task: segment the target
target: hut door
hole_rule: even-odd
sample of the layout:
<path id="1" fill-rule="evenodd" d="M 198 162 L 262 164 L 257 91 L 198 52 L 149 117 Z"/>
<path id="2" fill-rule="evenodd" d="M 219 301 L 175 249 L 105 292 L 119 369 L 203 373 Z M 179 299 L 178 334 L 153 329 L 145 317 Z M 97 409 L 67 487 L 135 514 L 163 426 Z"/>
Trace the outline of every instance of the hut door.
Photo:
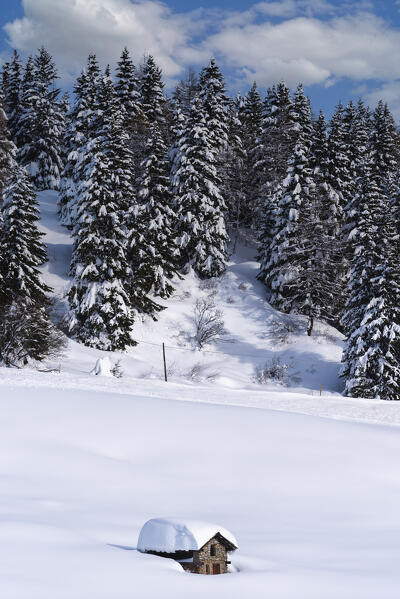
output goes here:
<path id="1" fill-rule="evenodd" d="M 218 563 L 214 563 L 212 567 L 213 568 L 213 572 L 214 576 L 216 574 L 220 574 L 220 564 Z"/>

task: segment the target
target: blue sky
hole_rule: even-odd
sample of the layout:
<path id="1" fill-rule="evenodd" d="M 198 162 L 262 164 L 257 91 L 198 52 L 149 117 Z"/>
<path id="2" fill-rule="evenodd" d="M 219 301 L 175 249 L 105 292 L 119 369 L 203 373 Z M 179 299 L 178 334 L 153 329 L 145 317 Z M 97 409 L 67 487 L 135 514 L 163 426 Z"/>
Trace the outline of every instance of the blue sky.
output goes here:
<path id="1" fill-rule="evenodd" d="M 400 121 L 400 0 L 361 1 L 335 0 L 262 0 L 258 2 L 235 0 L 229 2 L 205 0 L 170 0 L 163 3 L 153 0 L 1 0 L 2 32 L 0 42 L 0 56 L 4 60 L 12 47 L 16 47 L 24 57 L 43 43 L 55 57 L 65 86 L 70 86 L 90 51 L 95 51 L 102 63 L 115 63 L 123 46 L 127 45 L 138 62 L 145 52 L 153 53 L 164 72 L 169 87 L 183 75 L 189 66 L 199 69 L 211 56 L 215 56 L 226 76 L 229 89 L 245 92 L 255 78 L 262 93 L 268 85 L 283 79 L 292 87 L 302 80 L 311 98 L 316 112 L 321 106 L 329 115 L 339 100 L 346 102 L 351 98 L 363 97 L 373 106 L 381 96 L 388 103 Z"/>

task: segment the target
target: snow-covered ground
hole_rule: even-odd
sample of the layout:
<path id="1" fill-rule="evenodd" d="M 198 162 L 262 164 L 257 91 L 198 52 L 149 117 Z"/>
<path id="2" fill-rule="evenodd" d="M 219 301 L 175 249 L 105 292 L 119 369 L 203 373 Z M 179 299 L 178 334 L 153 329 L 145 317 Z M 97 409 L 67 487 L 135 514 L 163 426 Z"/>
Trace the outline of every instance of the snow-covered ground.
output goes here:
<path id="1" fill-rule="evenodd" d="M 195 403 L 204 391 L 193 391 L 191 403 L 141 396 L 139 388 L 136 396 L 96 390 L 6 387 L 1 388 L 0 476 L 2 490 L 0 500 L 0 596 L 9 599 L 109 599 L 208 598 L 297 599 L 398 599 L 400 588 L 400 550 L 399 473 L 400 437 L 399 428 L 346 422 L 267 410 Z M 220 524 L 234 533 L 240 546 L 231 559 L 238 572 L 218 577 L 204 577 L 184 573 L 175 562 L 135 552 L 140 527 L 150 518 L 167 516 L 206 520 Z"/>
<path id="2" fill-rule="evenodd" d="M 283 317 L 265 303 L 263 289 L 255 280 L 256 267 L 252 249 L 242 244 L 215 292 L 224 312 L 228 340 L 207 347 L 205 352 L 194 350 L 192 314 L 195 299 L 214 292 L 191 277 L 181 281 L 157 323 L 147 319 L 136 324 L 136 339 L 141 343 L 127 354 L 111 355 L 111 363 L 122 358 L 123 379 L 89 375 L 98 358 L 107 354 L 71 342 L 59 372 L 0 369 L 0 596 L 9 599 L 139 599 L 220 597 L 262 599 L 398 599 L 400 592 L 400 519 L 399 502 L 400 406 L 396 403 L 342 398 L 339 374 L 341 334 L 320 322 L 311 338 L 307 338 L 303 321 L 296 319 L 295 330 L 286 333 L 278 321 Z M 222 576 L 198 576 L 183 572 L 176 562 L 136 552 L 139 530 L 148 519 L 160 517 L 212 521 L 233 532 L 240 546 L 231 559 L 237 572 Z M 50 262 L 45 267 L 46 280 L 56 289 L 62 311 L 71 244 L 68 233 L 57 224 L 54 192 L 41 194 L 43 229 L 47 235 Z M 258 385 L 253 379 L 256 367 L 278 355 L 289 367 L 286 385 Z M 169 382 L 163 382 L 161 342 L 166 342 Z"/>

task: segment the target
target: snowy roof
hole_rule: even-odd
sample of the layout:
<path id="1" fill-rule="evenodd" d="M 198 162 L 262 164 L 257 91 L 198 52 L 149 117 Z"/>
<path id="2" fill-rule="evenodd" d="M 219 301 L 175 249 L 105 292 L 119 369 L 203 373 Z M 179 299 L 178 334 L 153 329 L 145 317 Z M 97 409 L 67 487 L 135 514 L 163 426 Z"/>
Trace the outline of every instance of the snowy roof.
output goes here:
<path id="1" fill-rule="evenodd" d="M 211 523 L 193 520 L 187 521 L 165 518 L 158 518 L 147 521 L 142 528 L 139 537 L 137 550 L 144 552 L 149 551 L 155 551 L 169 553 L 180 551 L 198 550 L 206 543 L 218 533 L 237 549 L 238 544 L 237 541 L 231 533 L 222 527 Z"/>

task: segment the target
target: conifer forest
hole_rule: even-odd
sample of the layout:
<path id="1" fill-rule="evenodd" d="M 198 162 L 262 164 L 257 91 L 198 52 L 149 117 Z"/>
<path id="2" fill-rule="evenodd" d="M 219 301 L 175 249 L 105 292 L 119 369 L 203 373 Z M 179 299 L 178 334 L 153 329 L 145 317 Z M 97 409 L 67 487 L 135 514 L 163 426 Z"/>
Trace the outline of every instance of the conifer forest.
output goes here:
<path id="1" fill-rule="evenodd" d="M 222 72 L 213 58 L 199 73 L 192 71 L 167 95 L 160 67 L 150 54 L 136 64 L 125 47 L 117 64 L 102 69 L 93 53 L 73 85 L 73 94 L 60 93 L 57 66 L 44 46 L 24 62 L 16 51 L 2 69 L 0 125 L 0 185 L 1 189 L 0 246 L 0 362 L 11 367 L 47 357 L 66 341 L 52 315 L 51 289 L 43 280 L 39 269 L 48 259 L 38 224 L 37 192 L 50 189 L 59 191 L 59 220 L 74 238 L 67 299 L 70 312 L 64 326 L 68 336 L 92 348 L 109 351 L 124 350 L 135 345 L 135 321 L 144 314 L 156 319 L 163 307 L 156 299 L 171 297 L 175 279 L 194 272 L 202 281 L 222 276 L 239 232 L 244 230 L 257 242 L 258 278 L 265 286 L 265 300 L 282 313 L 305 315 L 310 338 L 316 319 L 330 323 L 346 336 L 341 372 L 347 396 L 400 400 L 400 135 L 388 106 L 381 101 L 370 108 L 360 99 L 337 105 L 330 119 L 312 109 L 301 82 L 295 90 L 278 81 L 262 94 L 255 82 L 245 95 L 228 93 Z"/>

